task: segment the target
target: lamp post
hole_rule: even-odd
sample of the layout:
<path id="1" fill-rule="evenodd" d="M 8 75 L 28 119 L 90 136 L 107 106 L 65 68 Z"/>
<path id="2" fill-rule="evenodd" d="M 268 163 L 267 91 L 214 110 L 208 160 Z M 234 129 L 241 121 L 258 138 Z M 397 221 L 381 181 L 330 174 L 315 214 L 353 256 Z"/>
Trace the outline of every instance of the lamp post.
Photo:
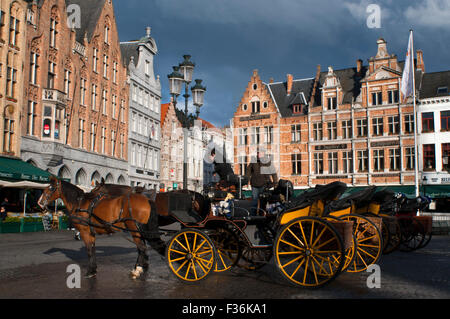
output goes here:
<path id="1" fill-rule="evenodd" d="M 188 190 L 188 180 L 187 175 L 188 171 L 187 146 L 188 132 L 190 128 L 190 123 L 189 118 L 192 117 L 198 120 L 200 109 L 204 102 L 204 95 L 206 88 L 201 85 L 202 80 L 197 79 L 195 80 L 196 84 L 191 88 L 193 100 L 193 103 L 196 107 L 196 114 L 195 116 L 188 114 L 189 86 L 192 81 L 195 64 L 194 62 L 190 61 L 191 55 L 184 55 L 184 61 L 177 66 L 173 66 L 173 72 L 168 75 L 169 83 L 169 89 L 173 99 L 174 106 L 176 107 L 178 97 L 181 93 L 183 82 L 185 85 L 185 93 L 183 96 L 185 99 L 185 107 L 183 121 L 182 121 L 184 137 L 183 164 L 183 189 Z"/>

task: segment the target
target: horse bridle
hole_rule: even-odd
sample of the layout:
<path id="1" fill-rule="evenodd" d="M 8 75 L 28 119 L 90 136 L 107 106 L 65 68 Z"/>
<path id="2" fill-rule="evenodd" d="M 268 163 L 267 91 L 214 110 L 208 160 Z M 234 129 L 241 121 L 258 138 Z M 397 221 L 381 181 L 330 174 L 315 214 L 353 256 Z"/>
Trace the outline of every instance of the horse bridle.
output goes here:
<path id="1" fill-rule="evenodd" d="M 47 208 L 49 198 L 58 190 L 58 187 L 60 190 L 61 182 L 60 180 L 57 180 L 56 185 L 54 186 L 51 184 L 50 183 L 49 189 L 51 192 L 47 194 L 44 193 L 42 196 L 43 196 L 42 200 L 40 200 L 38 204 L 41 203 L 42 203 L 42 208 Z M 42 202 L 45 201 L 45 204 Z"/>

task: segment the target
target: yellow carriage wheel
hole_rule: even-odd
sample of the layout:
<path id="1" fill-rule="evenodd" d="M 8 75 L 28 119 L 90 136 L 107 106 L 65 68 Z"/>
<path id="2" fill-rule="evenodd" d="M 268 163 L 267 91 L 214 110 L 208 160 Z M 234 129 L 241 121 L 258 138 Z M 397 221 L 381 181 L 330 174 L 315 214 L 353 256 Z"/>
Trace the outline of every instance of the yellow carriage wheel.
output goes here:
<path id="1" fill-rule="evenodd" d="M 179 279 L 186 282 L 195 282 L 206 278 L 211 271 L 214 268 L 216 256 L 216 251 L 213 241 L 202 231 L 195 229 L 187 229 L 179 231 L 169 242 L 166 249 L 166 259 L 170 269 L 175 275 Z"/>
<path id="2" fill-rule="evenodd" d="M 355 214 L 348 214 L 348 215 L 339 216 L 342 220 L 353 221 L 353 234 L 357 242 L 356 256 L 347 269 L 347 272 L 361 272 L 366 270 L 372 264 L 376 264 L 379 260 L 383 251 L 383 241 L 382 234 L 378 227 L 370 220 L 366 217 Z"/>
<path id="3" fill-rule="evenodd" d="M 214 269 L 215 272 L 224 272 L 230 269 L 236 265 L 241 257 L 242 249 L 241 249 L 238 236 L 230 230 L 223 228 L 217 228 L 208 234 L 214 243 L 216 250 L 217 254 L 217 258 L 216 263 Z"/>
<path id="4" fill-rule="evenodd" d="M 312 288 L 322 286 L 334 280 L 341 271 L 345 260 L 345 254 L 343 241 L 341 236 L 331 224 L 323 219 L 315 217 L 302 217 L 291 221 L 282 227 L 275 240 L 274 249 L 275 263 L 282 276 L 291 283 L 299 286 Z"/>

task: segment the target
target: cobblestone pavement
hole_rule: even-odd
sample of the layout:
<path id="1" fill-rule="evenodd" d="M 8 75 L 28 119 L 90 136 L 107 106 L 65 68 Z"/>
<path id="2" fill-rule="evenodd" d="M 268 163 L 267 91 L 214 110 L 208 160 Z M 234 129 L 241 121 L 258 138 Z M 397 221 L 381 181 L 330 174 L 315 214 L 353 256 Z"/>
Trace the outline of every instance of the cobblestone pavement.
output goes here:
<path id="1" fill-rule="evenodd" d="M 0 298 L 79 298 L 83 299 L 108 298 L 135 298 L 176 299 L 180 298 L 249 299 L 287 299 L 360 298 L 367 299 L 380 298 L 421 299 L 425 298 L 440 299 L 450 299 L 450 236 L 435 236 L 426 248 L 410 253 L 395 252 L 382 257 L 379 264 L 381 268 L 381 288 L 368 289 L 366 282 L 370 273 L 351 274 L 345 272 L 329 285 L 318 289 L 304 289 L 290 286 L 280 277 L 272 262 L 255 273 L 240 269 L 209 276 L 206 280 L 193 284 L 185 284 L 174 277 L 170 272 L 164 259 L 151 250 L 150 255 L 150 269 L 141 279 L 135 280 L 131 279 L 129 274 L 137 258 L 137 252 L 133 243 L 126 239 L 124 234 L 97 237 L 97 254 L 98 274 L 95 279 L 81 279 L 81 288 L 69 289 L 65 283 L 69 274 L 65 271 L 69 264 L 79 264 L 84 274 L 87 263 L 87 257 L 83 242 L 73 240 L 73 234 L 70 230 L 42 233 L 0 234 Z"/>

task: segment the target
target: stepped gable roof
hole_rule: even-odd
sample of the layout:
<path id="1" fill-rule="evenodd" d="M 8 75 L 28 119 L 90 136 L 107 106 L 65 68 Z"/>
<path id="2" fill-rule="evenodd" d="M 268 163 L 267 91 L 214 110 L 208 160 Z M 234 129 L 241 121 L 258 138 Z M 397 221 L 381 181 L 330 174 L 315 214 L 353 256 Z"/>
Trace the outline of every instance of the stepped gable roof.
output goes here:
<path id="1" fill-rule="evenodd" d="M 164 103 L 166 104 L 161 104 L 161 120 L 160 124 L 162 128 L 163 127 L 166 116 L 167 115 L 170 104 L 171 103 Z"/>
<path id="2" fill-rule="evenodd" d="M 74 4 L 79 6 L 81 10 L 81 27 L 76 29 L 76 40 L 83 45 L 85 34 L 89 42 L 91 40 L 99 19 L 105 3 L 105 0 L 66 0 L 66 8 L 70 5 Z"/>
<path id="3" fill-rule="evenodd" d="M 421 99 L 437 97 L 444 96 L 450 96 L 450 69 L 449 71 L 445 71 L 429 73 L 424 73 L 423 75 L 422 84 L 420 90 L 420 97 Z"/>

